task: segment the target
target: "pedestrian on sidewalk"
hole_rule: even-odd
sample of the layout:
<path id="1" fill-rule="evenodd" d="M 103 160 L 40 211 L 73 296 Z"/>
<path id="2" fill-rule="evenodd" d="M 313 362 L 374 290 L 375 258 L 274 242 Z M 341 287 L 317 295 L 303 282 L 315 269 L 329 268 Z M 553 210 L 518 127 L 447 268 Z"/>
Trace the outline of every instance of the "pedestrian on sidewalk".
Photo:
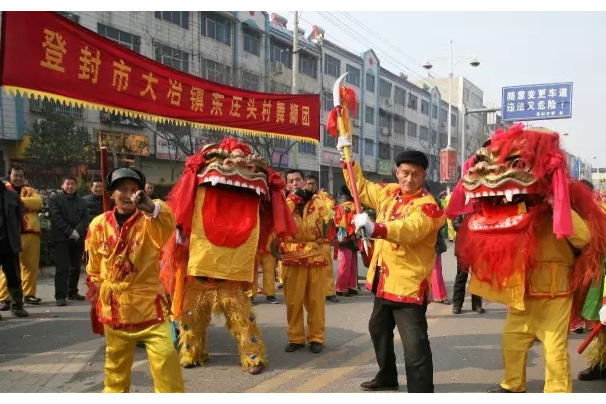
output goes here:
<path id="1" fill-rule="evenodd" d="M 337 229 L 337 243 L 335 247 L 338 249 L 338 269 L 336 287 L 336 294 L 339 296 L 350 296 L 358 294 L 358 268 L 357 245 L 355 237 L 355 227 L 352 223 L 355 213 L 355 206 L 352 195 L 346 185 L 341 186 L 341 196 L 333 220 Z"/>
<path id="2" fill-rule="evenodd" d="M 159 257 L 161 249 L 176 229 L 174 214 L 168 205 L 159 200 L 152 200 L 144 191 L 145 177 L 140 171 L 129 168 L 120 168 L 109 172 L 107 179 L 107 186 L 116 205 L 115 209 L 95 217 L 90 225 L 86 239 L 86 251 L 89 258 L 87 266 L 87 282 L 89 289 L 87 296 L 96 309 L 91 314 L 94 332 L 106 335 L 105 386 L 104 392 L 125 393 L 130 391 L 132 365 L 137 341 L 143 341 L 146 348 L 156 393 L 176 393 L 185 391 L 178 354 L 174 347 L 169 315 L 170 305 L 160 281 L 159 270 Z"/>
<path id="3" fill-rule="evenodd" d="M 54 243 L 55 271 L 55 297 L 57 306 L 65 306 L 68 300 L 82 301 L 86 299 L 78 293 L 78 284 L 80 276 L 84 246 L 84 239 L 90 220 L 86 203 L 77 193 L 77 180 L 72 177 L 67 177 L 62 180 L 61 191 L 50 198 L 49 205 L 51 228 L 51 237 Z"/>
<path id="4" fill-rule="evenodd" d="M 18 317 L 27 317 L 28 313 L 23 307 L 23 294 L 21 282 L 19 255 L 22 249 L 20 228 L 21 229 L 24 211 L 23 205 L 18 194 L 7 188 L 4 182 L 0 179 L 0 264 L 6 279 L 6 284 L 11 300 L 10 305 L 10 309 L 13 314 Z"/>

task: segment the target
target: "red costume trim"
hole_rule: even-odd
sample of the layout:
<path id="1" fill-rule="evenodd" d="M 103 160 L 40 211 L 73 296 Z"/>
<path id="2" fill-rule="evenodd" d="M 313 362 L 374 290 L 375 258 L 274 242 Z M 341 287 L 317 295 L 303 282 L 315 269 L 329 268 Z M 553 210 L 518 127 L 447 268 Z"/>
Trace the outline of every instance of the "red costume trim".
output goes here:
<path id="1" fill-rule="evenodd" d="M 443 216 L 444 215 L 444 211 L 436 204 L 432 204 L 428 203 L 429 204 L 425 204 L 421 205 L 421 209 L 424 214 L 429 217 L 433 219 L 437 219 Z"/>
<path id="2" fill-rule="evenodd" d="M 387 236 L 387 228 L 385 224 L 381 223 L 376 223 L 372 234 L 371 237 L 377 239 L 385 239 Z"/>

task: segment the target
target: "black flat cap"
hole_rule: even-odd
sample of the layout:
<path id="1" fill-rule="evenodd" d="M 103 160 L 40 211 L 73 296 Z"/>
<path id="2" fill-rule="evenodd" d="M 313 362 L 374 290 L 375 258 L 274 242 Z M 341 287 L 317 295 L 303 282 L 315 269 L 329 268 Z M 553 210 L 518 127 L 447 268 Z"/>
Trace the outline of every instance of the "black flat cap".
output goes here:
<path id="1" fill-rule="evenodd" d="M 128 179 L 135 181 L 139 186 L 140 189 L 143 189 L 146 181 L 144 174 L 140 171 L 136 169 L 132 168 L 119 168 L 113 170 L 108 173 L 106 181 L 107 185 L 107 189 L 113 190 L 121 180 Z"/>
<path id="2" fill-rule="evenodd" d="M 415 164 L 421 166 L 425 171 L 429 164 L 428 158 L 423 152 L 415 150 L 407 150 L 400 153 L 396 156 L 395 161 L 396 167 L 403 163 Z"/>

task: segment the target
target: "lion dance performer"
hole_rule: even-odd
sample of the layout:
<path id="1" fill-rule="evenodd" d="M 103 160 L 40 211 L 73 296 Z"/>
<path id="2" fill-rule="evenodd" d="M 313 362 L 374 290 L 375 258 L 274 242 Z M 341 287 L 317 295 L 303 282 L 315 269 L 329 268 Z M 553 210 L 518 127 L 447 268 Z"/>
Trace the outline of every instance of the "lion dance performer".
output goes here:
<path id="1" fill-rule="evenodd" d="M 106 336 L 105 387 L 104 392 L 110 393 L 129 392 L 131 381 L 131 371 L 137 340 L 145 343 L 156 393 L 172 393 L 185 392 L 178 355 L 173 344 L 171 326 L 168 320 L 170 305 L 160 281 L 158 261 L 161 249 L 175 230 L 175 221 L 173 212 L 163 201 L 150 199 L 144 192 L 145 176 L 138 170 L 127 168 L 118 168 L 107 174 L 107 186 L 115 203 L 115 209 L 94 218 L 89 226 L 85 244 L 88 257 L 87 272 L 88 298 L 96 307 L 97 318 L 92 318 L 94 331 Z"/>
<path id="2" fill-rule="evenodd" d="M 188 158 L 185 171 L 167 198 L 176 215 L 177 230 L 163 251 L 162 266 L 162 279 L 167 291 L 173 295 L 173 312 L 176 320 L 180 320 L 180 362 L 183 367 L 188 368 L 203 364 L 210 358 L 207 349 L 207 332 L 213 312 L 225 316 L 227 327 L 237 340 L 242 368 L 252 374 L 259 374 L 268 363 L 265 348 L 248 293 L 254 281 L 257 251 L 264 246 L 273 230 L 278 238 L 296 233 L 296 226 L 290 217 L 283 191 L 285 185 L 278 173 L 273 173 L 267 163 L 259 156 L 252 153 L 248 146 L 226 137 L 221 144 L 206 145 L 200 153 Z"/>
<path id="3" fill-rule="evenodd" d="M 463 240 L 458 253 L 464 268 L 472 267 L 469 292 L 506 305 L 510 308 L 505 321 L 502 344 L 505 376 L 502 382 L 487 391 L 495 393 L 526 391 L 526 368 L 527 352 L 537 338 L 544 346 L 545 378 L 544 392 L 573 392 L 568 349 L 569 320 L 579 317 L 588 289 L 601 275 L 601 263 L 606 251 L 606 217 L 587 187 L 569 176 L 565 154 L 560 145 L 558 134 L 541 128 L 525 129 L 521 123 L 505 131 L 497 131 L 464 166 L 464 176 L 454 191 L 447 211 L 449 216 L 470 213 L 458 230 Z"/>

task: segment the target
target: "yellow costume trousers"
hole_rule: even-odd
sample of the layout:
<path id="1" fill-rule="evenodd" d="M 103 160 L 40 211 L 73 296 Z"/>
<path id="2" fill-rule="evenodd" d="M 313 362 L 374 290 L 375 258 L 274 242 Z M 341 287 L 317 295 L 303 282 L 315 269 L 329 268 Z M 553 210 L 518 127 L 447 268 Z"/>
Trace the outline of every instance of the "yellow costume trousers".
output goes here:
<path id="1" fill-rule="evenodd" d="M 278 262 L 278 279 L 279 283 L 283 284 L 283 278 L 284 280 L 283 273 L 283 267 L 282 262 Z"/>
<path id="2" fill-rule="evenodd" d="M 456 237 L 456 233 L 452 220 L 448 219 L 447 220 L 448 236 L 449 240 L 454 241 Z"/>
<path id="3" fill-rule="evenodd" d="M 36 296 L 36 291 L 37 279 L 39 271 L 40 251 L 40 235 L 31 233 L 26 233 L 21 236 L 22 247 L 23 251 L 20 255 L 20 266 L 23 292 L 24 296 Z M 0 301 L 6 301 L 10 299 L 4 274 L 0 270 Z"/>
<path id="4" fill-rule="evenodd" d="M 144 342 L 146 349 L 156 393 L 184 393 L 185 391 L 178 355 L 172 339 L 172 331 L 169 321 L 160 324 L 139 330 L 115 330 L 107 325 L 104 326 L 106 341 L 105 384 L 104 393 L 128 393 L 131 385 L 131 373 L 137 340 Z"/>
<path id="5" fill-rule="evenodd" d="M 289 343 L 304 344 L 314 342 L 325 343 L 325 312 L 327 276 L 328 270 L 326 266 L 313 267 L 309 268 L 300 266 L 289 266 L 284 268 L 284 295 L 287 308 L 288 336 Z M 304 307 L 307 312 L 307 337 L 305 333 L 304 319 Z"/>
<path id="6" fill-rule="evenodd" d="M 516 392 L 526 392 L 526 364 L 528 351 L 537 337 L 543 348 L 545 367 L 545 378 L 544 393 L 572 393 L 572 380 L 568 350 L 569 319 L 571 314 L 572 298 L 535 299 L 524 298 L 525 311 L 510 308 L 505 321 L 502 344 L 502 352 L 505 374 L 504 381 L 500 384 L 503 388 Z"/>
<path id="7" fill-rule="evenodd" d="M 223 315 L 228 329 L 238 342 L 238 347 L 242 368 L 245 369 L 262 364 L 268 364 L 265 347 L 247 291 L 243 283 L 234 281 L 224 281 L 210 282 L 194 279 L 187 284 L 184 300 L 184 307 L 183 314 L 180 320 L 181 366 L 190 367 L 203 364 L 210 358 L 207 349 L 207 332 L 213 313 Z"/>
<path id="8" fill-rule="evenodd" d="M 327 284 L 326 292 L 326 296 L 324 297 L 328 297 L 335 296 L 336 293 L 335 288 L 335 284 L 333 270 L 333 258 L 330 249 L 327 258 L 328 265 L 327 268 L 327 279 L 326 286 Z"/>
<path id="9" fill-rule="evenodd" d="M 263 295 L 268 296 L 275 296 L 276 286 L 275 275 L 277 260 L 273 255 L 269 254 L 261 254 L 259 261 L 262 269 L 263 277 L 263 288 L 262 286 Z M 251 296 L 254 297 L 257 295 L 258 283 L 258 276 L 254 279 L 254 284 L 251 292 Z"/>

